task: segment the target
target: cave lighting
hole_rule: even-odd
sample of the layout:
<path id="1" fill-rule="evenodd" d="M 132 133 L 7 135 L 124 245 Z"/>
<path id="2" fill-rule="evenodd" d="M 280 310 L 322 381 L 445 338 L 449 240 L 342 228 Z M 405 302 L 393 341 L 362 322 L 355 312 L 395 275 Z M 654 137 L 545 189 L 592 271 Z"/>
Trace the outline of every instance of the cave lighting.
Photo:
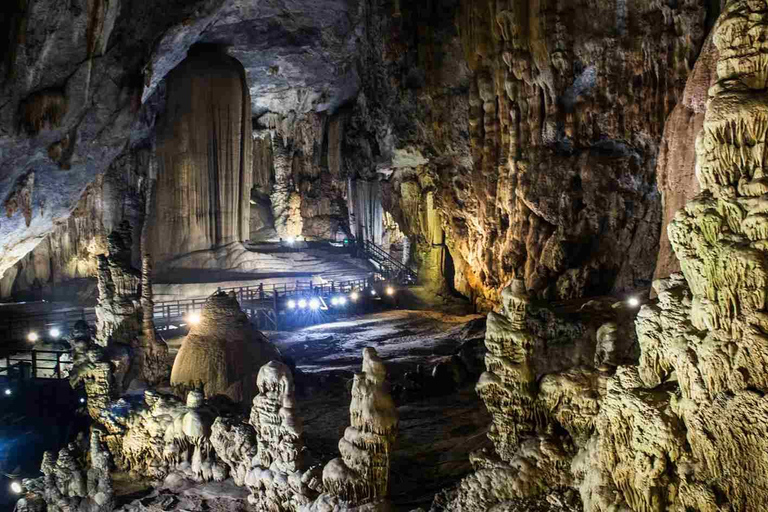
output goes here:
<path id="1" fill-rule="evenodd" d="M 55 339 L 59 337 L 61 333 L 59 329 L 57 328 L 51 328 L 49 332 L 50 337 L 54 338 Z"/>
<path id="2" fill-rule="evenodd" d="M 10 488 L 13 493 L 17 494 L 21 494 L 22 490 L 23 490 L 21 484 L 18 482 L 15 482 L 15 481 L 11 483 Z"/>
<path id="3" fill-rule="evenodd" d="M 630 297 L 627 302 L 628 302 L 629 306 L 634 307 L 636 307 L 640 305 L 640 300 L 636 297 Z"/>
<path id="4" fill-rule="evenodd" d="M 350 299 L 354 302 L 358 300 L 359 296 L 359 294 L 355 291 L 353 291 L 350 295 Z"/>
<path id="5" fill-rule="evenodd" d="M 290 309 L 295 309 L 296 305 L 296 302 L 293 300 L 289 300 L 287 303 L 287 307 Z"/>
<path id="6" fill-rule="evenodd" d="M 318 299 L 314 298 L 310 300 L 309 305 L 311 310 L 315 310 L 319 309 L 320 305 L 320 303 Z"/>
<path id="7" fill-rule="evenodd" d="M 395 291 L 393 287 L 389 286 L 388 286 L 385 291 L 386 291 L 386 294 L 390 296 L 393 295 L 394 295 Z"/>
<path id="8" fill-rule="evenodd" d="M 296 240 L 292 237 L 288 237 L 290 238 L 287 238 L 287 242 L 289 245 L 293 245 L 293 244 L 295 241 Z"/>
<path id="9" fill-rule="evenodd" d="M 335 306 L 338 306 L 339 304 L 339 298 L 335 297 L 334 296 L 331 300 L 331 304 Z"/>
<path id="10" fill-rule="evenodd" d="M 5 395 L 8 396 L 12 395 L 12 390 L 10 388 L 6 388 L 4 392 Z"/>
<path id="11" fill-rule="evenodd" d="M 372 296 L 376 296 L 376 291 L 372 289 L 370 293 L 371 293 Z"/>
<path id="12" fill-rule="evenodd" d="M 305 299 L 301 299 L 298 301 L 298 305 L 300 309 L 306 308 L 307 305 L 307 301 Z"/>
<path id="13" fill-rule="evenodd" d="M 85 401 L 85 398 L 80 397 L 82 398 L 79 399 L 80 403 L 85 403 L 86 399 Z"/>
<path id="14" fill-rule="evenodd" d="M 200 314 L 198 313 L 189 313 L 186 318 L 188 323 L 194 325 L 196 325 L 200 323 L 201 319 Z"/>
<path id="15" fill-rule="evenodd" d="M 346 305 L 347 301 L 348 300 L 344 297 L 339 297 L 338 300 L 338 304 L 342 306 Z"/>
<path id="16" fill-rule="evenodd" d="M 27 337 L 27 338 L 30 342 L 34 342 L 38 340 L 38 334 L 35 332 L 30 332 Z"/>

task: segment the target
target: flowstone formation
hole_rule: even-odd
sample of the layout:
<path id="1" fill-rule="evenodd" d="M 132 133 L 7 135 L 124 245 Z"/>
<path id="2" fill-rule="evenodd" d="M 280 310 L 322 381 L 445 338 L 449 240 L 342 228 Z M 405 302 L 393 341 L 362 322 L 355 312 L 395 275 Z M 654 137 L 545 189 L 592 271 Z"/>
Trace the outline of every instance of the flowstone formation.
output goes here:
<path id="1" fill-rule="evenodd" d="M 352 389 L 352 400 L 350 406 L 350 424 L 339 443 L 340 458 L 333 459 L 324 467 L 322 476 L 324 489 L 330 496 L 322 495 L 312 510 L 324 510 L 320 504 L 332 503 L 336 500 L 346 507 L 352 507 L 370 503 L 383 505 L 389 491 L 390 456 L 397 432 L 398 415 L 386 385 L 386 368 L 374 349 L 369 347 L 363 350 L 362 372 L 355 374 Z"/>
<path id="2" fill-rule="evenodd" d="M 208 298 L 200 315 L 200 322 L 192 327 L 184 340 L 174 363 L 171 374 L 171 384 L 177 394 L 184 396 L 189 390 L 196 389 L 202 391 L 206 397 L 225 395 L 247 410 L 257 392 L 257 368 L 274 359 L 280 359 L 279 351 L 250 322 L 246 314 L 242 311 L 234 294 L 219 292 Z"/>
<path id="3" fill-rule="evenodd" d="M 245 240 L 249 237 L 250 207 L 249 203 L 252 184 L 252 168 L 251 103 L 242 65 L 235 59 L 212 48 L 204 46 L 190 50 L 189 56 L 168 74 L 166 108 L 158 123 L 157 130 L 158 144 L 157 151 L 159 167 L 154 202 L 155 206 L 148 235 L 148 249 L 161 269 L 177 256 Z"/>
<path id="4" fill-rule="evenodd" d="M 83 460 L 85 455 L 75 443 L 61 449 L 57 455 L 45 451 L 41 467 L 44 477 L 23 480 L 22 486 L 25 490 L 25 497 L 19 500 L 15 509 L 20 512 L 68 512 L 73 511 L 108 512 L 114 509 L 115 497 L 110 471 L 111 467 L 110 453 L 103 447 L 101 439 L 102 432 L 95 428 L 91 433 L 89 451 L 90 466 L 87 470 Z"/>
<path id="5" fill-rule="evenodd" d="M 111 404 L 100 418 L 110 434 L 107 441 L 118 468 L 141 476 L 159 480 L 174 472 L 183 478 L 199 482 L 225 480 L 229 469 L 216 458 L 216 454 L 210 439 L 212 425 L 216 415 L 214 410 L 206 404 L 203 394 L 197 391 L 189 391 L 185 404 L 172 396 L 148 390 L 144 394 L 143 403 L 132 405 L 124 400 L 119 400 Z"/>

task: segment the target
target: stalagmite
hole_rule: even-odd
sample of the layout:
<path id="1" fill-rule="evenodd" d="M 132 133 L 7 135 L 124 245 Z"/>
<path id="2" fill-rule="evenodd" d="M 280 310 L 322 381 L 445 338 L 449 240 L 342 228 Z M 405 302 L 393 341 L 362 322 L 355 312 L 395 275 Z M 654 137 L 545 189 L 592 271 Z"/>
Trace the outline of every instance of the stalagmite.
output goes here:
<path id="1" fill-rule="evenodd" d="M 323 484 L 325 491 L 352 506 L 381 501 L 388 497 L 390 456 L 397 433 L 398 415 L 392 399 L 387 390 L 385 367 L 375 350 L 369 347 L 363 350 L 362 372 L 355 374 L 352 390 L 352 400 L 350 404 L 350 425 L 345 431 L 344 436 L 339 442 L 341 457 L 330 461 L 323 470 Z"/>
<path id="2" fill-rule="evenodd" d="M 220 292 L 208 298 L 200 315 L 200 322 L 192 326 L 175 359 L 171 375 L 171 384 L 179 396 L 184 396 L 189 390 L 196 389 L 204 392 L 205 396 L 225 395 L 246 409 L 257 392 L 257 369 L 270 360 L 279 358 L 279 352 L 261 333 L 253 327 L 245 313 L 240 308 L 236 296 Z"/>
<path id="3" fill-rule="evenodd" d="M 250 424 L 255 431 L 258 449 L 252 460 L 253 465 L 245 477 L 245 483 L 252 492 L 249 502 L 260 510 L 279 512 L 296 512 L 316 498 L 319 485 L 319 468 L 307 468 L 304 462 L 303 427 L 295 411 L 294 385 L 291 373 L 287 366 L 277 361 L 272 361 L 260 368 L 258 376 L 259 394 L 254 398 L 250 416 Z"/>

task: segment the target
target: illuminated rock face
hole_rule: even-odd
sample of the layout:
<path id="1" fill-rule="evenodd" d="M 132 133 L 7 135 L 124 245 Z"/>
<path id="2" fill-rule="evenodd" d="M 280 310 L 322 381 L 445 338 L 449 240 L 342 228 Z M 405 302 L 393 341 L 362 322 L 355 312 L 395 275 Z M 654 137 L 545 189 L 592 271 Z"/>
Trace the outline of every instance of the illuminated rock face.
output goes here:
<path id="1" fill-rule="evenodd" d="M 175 359 L 171 374 L 171 384 L 178 395 L 183 396 L 190 390 L 197 389 L 209 397 L 221 394 L 227 396 L 246 410 L 258 392 L 257 380 L 258 368 L 271 360 L 280 358 L 278 350 L 257 330 L 253 327 L 245 313 L 241 309 L 234 294 L 218 293 L 208 298 L 200 316 L 200 322 L 192 326 Z"/>
<path id="2" fill-rule="evenodd" d="M 166 108 L 157 126 L 158 173 L 147 247 L 159 268 L 174 257 L 248 239 L 250 218 L 250 197 L 252 182 L 252 148 L 250 100 L 242 66 L 236 59 L 209 49 L 201 49 L 194 52 L 167 76 Z"/>
<path id="3" fill-rule="evenodd" d="M 492 504 L 517 499 L 531 491 L 521 482 L 547 482 L 544 490 L 562 484 L 578 487 L 586 511 L 761 510 L 768 506 L 765 476 L 768 403 L 763 396 L 768 388 L 765 295 L 768 225 L 761 206 L 767 196 L 763 156 L 766 139 L 766 113 L 764 50 L 751 39 L 768 27 L 765 5 L 736 0 L 728 4 L 714 28 L 716 82 L 710 89 L 703 127 L 696 140 L 697 174 L 702 192 L 688 202 L 669 225 L 669 238 L 683 271 L 653 283 L 658 299 L 642 307 L 635 322 L 640 353 L 638 364 L 625 365 L 609 353 L 621 338 L 609 324 L 597 331 L 596 370 L 574 368 L 532 380 L 530 369 L 544 354 L 531 349 L 532 324 L 517 321 L 526 308 L 522 293 L 503 292 L 504 315 L 489 315 L 487 371 L 477 387 L 495 418 L 489 436 L 502 463 L 488 464 L 488 457 L 475 456 L 476 473 L 463 481 L 452 496 L 455 510 L 480 510 Z M 552 440 L 547 425 L 563 428 L 569 436 L 535 458 L 530 445 L 537 439 Z M 558 464 L 546 464 L 554 452 L 565 455 Z M 559 481 L 544 473 L 546 467 L 559 469 Z M 536 475 L 536 480 L 522 477 L 525 473 Z"/>

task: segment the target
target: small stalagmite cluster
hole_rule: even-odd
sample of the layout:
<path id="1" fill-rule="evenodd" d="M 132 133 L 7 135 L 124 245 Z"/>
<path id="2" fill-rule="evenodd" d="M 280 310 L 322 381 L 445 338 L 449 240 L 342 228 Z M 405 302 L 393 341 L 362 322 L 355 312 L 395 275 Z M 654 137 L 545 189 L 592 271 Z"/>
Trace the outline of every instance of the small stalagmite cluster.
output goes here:
<path id="1" fill-rule="evenodd" d="M 108 512 L 114 509 L 115 501 L 115 493 L 113 488 L 111 474 L 111 456 L 102 443 L 102 431 L 95 429 L 91 433 L 88 455 L 91 463 L 87 466 L 84 461 L 86 454 L 74 443 L 61 449 L 57 456 L 50 452 L 45 452 L 41 468 L 43 476 L 35 479 L 24 479 L 25 496 L 17 503 L 16 510 L 20 512 L 67 512 L 75 510 L 93 512 Z"/>
<path id="2" fill-rule="evenodd" d="M 384 499 L 388 495 L 390 456 L 397 432 L 398 420 L 397 411 L 386 387 L 386 370 L 383 363 L 373 348 L 366 348 L 363 352 L 362 372 L 355 374 L 352 390 L 352 400 L 350 406 L 350 425 L 345 431 L 344 436 L 339 442 L 341 457 L 330 461 L 323 470 L 323 486 L 327 492 L 352 505 L 359 505 Z"/>

